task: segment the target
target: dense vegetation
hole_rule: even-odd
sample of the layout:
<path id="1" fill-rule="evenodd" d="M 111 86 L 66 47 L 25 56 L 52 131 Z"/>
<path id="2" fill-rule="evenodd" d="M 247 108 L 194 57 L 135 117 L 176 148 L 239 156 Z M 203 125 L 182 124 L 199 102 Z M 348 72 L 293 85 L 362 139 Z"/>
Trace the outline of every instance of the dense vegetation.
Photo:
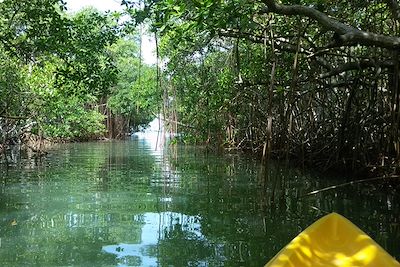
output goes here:
<path id="1" fill-rule="evenodd" d="M 74 14 L 67 14 L 64 1 L 52 0 L 18 1 L 5 0 L 0 2 L 0 151 L 6 156 L 11 144 L 24 143 L 36 150 L 41 139 L 60 140 L 85 140 L 102 137 L 119 137 L 139 126 L 149 122 L 157 111 L 156 74 L 154 67 L 143 64 L 140 55 L 140 35 L 120 21 L 121 13 L 101 13 L 94 9 L 86 9 Z"/>
<path id="2" fill-rule="evenodd" d="M 51 0 L 19 1 L 3 0 L 0 4 L 0 142 L 2 150 L 10 143 L 20 142 L 30 132 L 41 138 L 84 140 L 105 136 L 116 138 L 147 123 L 161 110 L 171 132 L 181 132 L 185 141 L 249 150 L 266 157 L 295 158 L 301 163 L 328 169 L 339 166 L 355 169 L 361 166 L 397 166 L 400 155 L 400 137 L 399 29 L 400 9 L 397 1 L 322 1 L 300 0 L 293 1 L 253 0 L 216 1 L 210 0 L 173 1 L 161 0 L 121 1 L 133 21 L 122 20 L 119 13 L 101 13 L 93 9 L 87 9 L 72 15 L 65 12 L 65 1 Z M 146 66 L 142 61 L 140 34 L 132 25 L 148 24 L 157 39 L 157 56 L 166 66 Z"/>
<path id="3" fill-rule="evenodd" d="M 399 50 L 400 45 L 399 30 L 400 7 L 397 1 L 321 1 L 299 0 L 294 1 L 252 0 L 216 1 L 210 0 L 194 1 L 146 0 L 140 7 L 129 1 L 124 1 L 136 22 L 150 21 L 160 40 L 160 53 L 168 62 L 165 72 L 168 78 L 164 94 L 172 96 L 175 105 L 167 105 L 174 118 L 179 118 L 180 130 L 190 134 L 200 142 L 222 143 L 231 148 L 248 149 L 267 156 L 273 155 L 283 158 L 297 158 L 300 162 L 327 169 L 339 166 L 355 169 L 359 167 L 397 165 L 400 154 L 399 127 L 400 123 Z"/>

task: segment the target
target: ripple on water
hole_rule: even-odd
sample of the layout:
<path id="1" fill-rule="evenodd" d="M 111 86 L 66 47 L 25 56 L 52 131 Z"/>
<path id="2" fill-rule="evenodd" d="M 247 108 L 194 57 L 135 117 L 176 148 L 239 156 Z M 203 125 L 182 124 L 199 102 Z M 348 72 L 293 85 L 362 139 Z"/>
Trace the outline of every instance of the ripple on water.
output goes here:
<path id="1" fill-rule="evenodd" d="M 377 184 L 359 185 L 301 198 L 305 193 L 340 182 L 340 179 L 320 177 L 285 166 L 274 164 L 262 169 L 257 161 L 237 154 L 222 155 L 187 146 L 167 147 L 162 150 L 155 150 L 155 144 L 139 139 L 129 141 L 94 143 L 64 144 L 53 150 L 41 164 L 1 169 L 0 186 L 0 266 L 180 266 L 261 266 L 299 232 L 326 212 L 336 211 L 348 217 L 374 238 L 391 253 L 400 257 L 399 250 L 400 187 L 396 185 Z"/>

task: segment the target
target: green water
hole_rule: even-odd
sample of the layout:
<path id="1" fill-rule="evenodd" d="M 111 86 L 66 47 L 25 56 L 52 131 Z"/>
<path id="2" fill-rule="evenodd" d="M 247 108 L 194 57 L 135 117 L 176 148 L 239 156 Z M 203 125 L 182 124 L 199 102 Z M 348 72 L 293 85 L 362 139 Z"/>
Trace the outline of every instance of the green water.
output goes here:
<path id="1" fill-rule="evenodd" d="M 127 141 L 60 145 L 53 149 L 47 157 L 40 162 L 23 160 L 7 169 L 0 167 L 0 266 L 262 266 L 290 240 L 313 221 L 331 211 L 336 211 L 346 216 L 369 234 L 392 255 L 400 259 L 400 188 L 398 184 L 381 183 L 353 185 L 307 197 L 301 197 L 308 192 L 345 181 L 320 177 L 275 163 L 263 170 L 257 160 L 237 154 L 220 155 L 197 148 L 177 147 L 156 151 L 153 144 L 141 139 Z"/>

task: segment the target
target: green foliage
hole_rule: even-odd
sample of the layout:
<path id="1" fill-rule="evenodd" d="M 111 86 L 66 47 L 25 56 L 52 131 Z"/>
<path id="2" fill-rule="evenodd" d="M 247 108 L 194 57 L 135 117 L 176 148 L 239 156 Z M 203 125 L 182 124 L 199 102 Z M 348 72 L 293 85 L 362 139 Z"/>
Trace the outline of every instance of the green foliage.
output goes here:
<path id="1" fill-rule="evenodd" d="M 48 61 L 44 66 L 34 66 L 31 70 L 31 74 L 28 78 L 28 82 L 32 95 L 32 100 L 29 106 L 33 117 L 38 124 L 33 129 L 33 133 L 42 134 L 48 137 L 78 140 L 86 140 L 90 138 L 101 136 L 105 132 L 105 127 L 103 123 L 104 117 L 96 109 L 90 108 L 95 106 L 96 98 L 90 95 L 82 96 L 73 96 L 65 97 L 64 92 L 71 89 L 64 88 L 71 85 L 67 83 L 60 88 L 56 82 L 55 70 L 63 62 L 55 57 L 52 61 Z"/>
<path id="2" fill-rule="evenodd" d="M 262 153 L 275 150 L 275 155 L 286 157 L 300 157 L 303 163 L 321 164 L 329 168 L 338 164 L 353 168 L 379 162 L 379 155 L 387 155 L 391 163 L 396 163 L 400 157 L 399 121 L 400 113 L 398 102 L 399 83 L 398 70 L 398 43 L 400 15 L 397 4 L 392 1 L 383 2 L 298 0 L 294 1 L 250 1 L 246 0 L 224 1 L 195 1 L 145 0 L 142 9 L 125 0 L 131 15 L 139 23 L 148 20 L 159 37 L 159 49 L 161 57 L 167 61 L 165 95 L 173 98 L 175 105 L 167 108 L 173 109 L 183 126 L 181 130 L 188 139 L 203 142 L 224 144 L 231 147 L 246 149 Z M 392 45 L 383 44 L 384 40 L 393 40 Z"/>
<path id="3" fill-rule="evenodd" d="M 60 46 L 62 46 L 69 36 L 67 30 L 67 20 L 63 14 L 64 5 L 63 1 L 57 0 L 44 0 L 22 1 L 4 0 L 0 2 L 0 38 L 2 46 L 8 51 L 26 60 L 31 60 L 40 53 L 51 51 L 58 51 Z"/>
<path id="4" fill-rule="evenodd" d="M 26 113 L 25 106 L 27 101 L 29 97 L 24 79 L 23 64 L 16 58 L 7 53 L 0 47 L 0 116 L 22 116 Z"/>
<path id="5" fill-rule="evenodd" d="M 44 119 L 42 128 L 45 135 L 58 138 L 77 140 L 86 140 L 100 136 L 105 133 L 105 125 L 103 124 L 104 116 L 100 113 L 98 111 L 85 108 L 87 103 L 76 97 L 74 98 L 67 99 L 61 98 L 62 99 L 53 98 L 51 103 L 57 107 L 57 109 L 47 110 L 47 115 Z"/>
<path id="6" fill-rule="evenodd" d="M 6 52 L 0 47 L 0 146 L 6 142 L 16 142 L 16 136 L 26 124 L 24 123 L 29 123 L 29 110 L 27 106 L 30 101 L 31 94 L 29 92 L 24 78 L 26 74 L 23 69 L 23 64 L 16 58 Z"/>
<path id="7" fill-rule="evenodd" d="M 71 20 L 71 38 L 66 45 L 62 57 L 66 63 L 59 66 L 57 72 L 57 83 L 60 88 L 66 83 L 72 84 L 67 88 L 71 89 L 64 92 L 65 95 L 83 95 L 90 94 L 100 98 L 109 94 L 112 86 L 116 83 L 117 75 L 117 69 L 107 47 L 118 40 L 118 25 L 114 16 L 101 14 L 97 10 L 91 9 L 85 9 L 74 15 Z"/>
<path id="8" fill-rule="evenodd" d="M 148 106 L 143 99 L 150 100 L 151 81 L 145 77 L 150 71 L 144 67 L 142 71 L 145 90 L 137 89 L 135 93 L 128 91 L 137 87 L 138 54 L 131 54 L 128 61 L 125 54 L 115 55 L 111 46 L 121 38 L 121 26 L 118 22 L 119 14 L 103 14 L 93 9 L 85 9 L 71 16 L 64 13 L 64 2 L 55 0 L 15 1 L 0 1 L 0 127 L 7 136 L 1 136 L 1 143 L 19 138 L 24 130 L 51 138 L 58 138 L 78 140 L 85 140 L 102 136 L 106 132 L 104 111 L 101 107 L 105 98 L 115 98 L 116 113 L 124 115 L 135 109 L 139 103 L 146 113 L 144 121 L 149 121 Z M 137 39 L 124 42 L 126 46 L 137 47 Z M 128 49 L 119 49 L 123 52 L 134 52 Z M 119 104 L 118 99 L 129 99 Z M 121 76 L 118 67 L 124 70 Z M 131 74 L 132 79 L 125 80 Z M 135 99 L 142 96 L 141 101 Z"/>
<path id="9" fill-rule="evenodd" d="M 139 58 L 139 49 L 133 40 L 137 40 L 137 36 L 130 36 L 129 38 L 121 39 L 114 45 L 111 48 L 115 58 L 117 67 L 120 70 L 118 74 L 118 82 L 108 100 L 108 105 L 114 113 L 120 114 L 129 119 L 132 127 L 136 129 L 141 125 L 146 125 L 151 121 L 158 112 L 160 99 L 160 94 L 157 90 L 156 81 L 156 71 L 155 67 L 144 65 Z"/>

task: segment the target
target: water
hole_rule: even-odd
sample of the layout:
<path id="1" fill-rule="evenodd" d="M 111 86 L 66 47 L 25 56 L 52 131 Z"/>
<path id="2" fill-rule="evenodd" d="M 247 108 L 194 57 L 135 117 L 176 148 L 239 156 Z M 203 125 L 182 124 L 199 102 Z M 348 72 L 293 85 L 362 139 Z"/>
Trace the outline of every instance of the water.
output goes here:
<path id="1" fill-rule="evenodd" d="M 400 258 L 400 189 L 398 183 L 377 183 L 353 185 L 303 198 L 307 192 L 337 183 L 346 182 L 342 179 L 328 179 L 279 164 L 273 164 L 263 169 L 257 160 L 238 154 L 217 154 L 195 147 L 171 147 L 162 151 L 154 149 L 156 144 L 140 138 L 127 141 L 96 143 L 66 144 L 56 147 L 43 162 L 25 161 L 8 169 L 0 169 L 0 266 L 261 266 L 302 230 L 318 218 L 329 212 L 336 211 L 347 217 L 370 235 L 393 256 Z"/>

